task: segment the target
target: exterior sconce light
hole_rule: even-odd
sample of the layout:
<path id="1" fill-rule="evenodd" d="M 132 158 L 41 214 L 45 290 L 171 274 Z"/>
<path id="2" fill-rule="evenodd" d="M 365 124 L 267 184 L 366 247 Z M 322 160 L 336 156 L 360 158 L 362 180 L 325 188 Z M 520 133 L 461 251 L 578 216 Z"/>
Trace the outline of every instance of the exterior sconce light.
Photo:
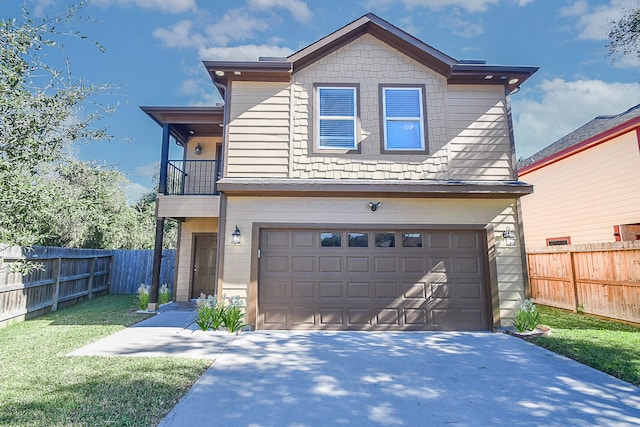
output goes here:
<path id="1" fill-rule="evenodd" d="M 373 213 L 374 212 L 375 212 L 381 204 L 381 202 L 379 201 L 377 202 L 369 202 L 368 205 Z"/>
<path id="2" fill-rule="evenodd" d="M 232 244 L 240 244 L 240 241 L 241 233 L 237 225 L 236 226 L 234 231 L 232 234 Z"/>
<path id="3" fill-rule="evenodd" d="M 197 155 L 201 155 L 202 153 L 202 146 L 198 143 L 195 148 L 195 154 Z"/>
<path id="4" fill-rule="evenodd" d="M 505 245 L 508 246 L 515 246 L 516 244 L 516 238 L 514 234 L 511 231 L 509 227 L 507 227 L 505 231 L 502 234 L 503 237 L 505 241 Z"/>

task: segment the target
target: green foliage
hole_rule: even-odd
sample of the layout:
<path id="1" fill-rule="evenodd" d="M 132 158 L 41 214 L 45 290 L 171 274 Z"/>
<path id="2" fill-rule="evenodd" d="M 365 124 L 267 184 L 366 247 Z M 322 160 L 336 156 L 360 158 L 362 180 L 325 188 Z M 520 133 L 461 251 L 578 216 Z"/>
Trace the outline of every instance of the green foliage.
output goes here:
<path id="1" fill-rule="evenodd" d="M 612 23 L 612 27 L 609 36 L 609 42 L 607 46 L 609 49 L 609 55 L 614 59 L 626 56 L 634 56 L 640 60 L 640 7 L 627 12 L 622 18 Z"/>
<path id="2" fill-rule="evenodd" d="M 521 333 L 528 331 L 532 331 L 537 327 L 540 322 L 540 313 L 531 299 L 525 299 L 524 301 L 520 300 L 516 303 L 516 307 L 513 324 L 516 329 Z"/>
<path id="3" fill-rule="evenodd" d="M 548 307 L 538 306 L 545 320 L 545 325 L 551 328 L 551 335 L 544 337 L 531 337 L 527 340 L 538 345 L 634 384 L 640 387 L 640 327 L 626 324 L 620 322 L 605 320 L 582 314 L 576 314 L 566 311 Z"/>
<path id="4" fill-rule="evenodd" d="M 148 305 L 150 301 L 150 286 L 145 286 L 144 284 L 140 284 L 140 285 L 137 291 L 138 300 L 138 304 L 141 309 L 143 310 L 147 310 Z"/>
<path id="5" fill-rule="evenodd" d="M 37 22 L 32 19 L 25 7 L 22 19 L 14 18 L 0 21 L 0 127 L 0 212 L 0 242 L 28 246 L 39 243 L 41 234 L 48 224 L 41 222 L 42 217 L 61 213 L 61 207 L 56 203 L 59 199 L 55 186 L 49 185 L 51 166 L 65 160 L 68 145 L 75 141 L 89 141 L 108 138 L 105 129 L 93 127 L 93 123 L 110 114 L 111 110 L 93 101 L 94 96 L 111 90 L 112 86 L 86 83 L 73 77 L 68 59 L 64 57 L 61 39 L 86 40 L 77 32 L 64 30 L 74 19 L 80 6 L 70 6 L 64 15 L 54 18 L 45 18 Z"/>
<path id="6" fill-rule="evenodd" d="M 111 357 L 68 357 L 67 353 L 118 331 L 147 317 L 136 313 L 131 295 L 108 295 L 80 303 L 41 317 L 12 325 L 0 331 L 0 425 L 11 426 L 156 426 L 212 362 L 185 358 Z"/>
<path id="7" fill-rule="evenodd" d="M 206 331 L 210 329 L 215 330 L 223 328 L 230 333 L 238 332 L 247 325 L 242 321 L 246 314 L 239 308 L 242 304 L 242 300 L 236 296 L 227 299 L 223 294 L 223 299 L 219 300 L 216 296 L 210 295 L 208 296 L 201 294 L 196 303 L 197 317 L 193 320 L 201 330 Z M 228 299 L 228 305 L 223 301 Z"/>
<path id="8" fill-rule="evenodd" d="M 167 304 L 171 299 L 171 293 L 167 284 L 162 284 L 159 289 L 159 303 L 162 304 Z"/>

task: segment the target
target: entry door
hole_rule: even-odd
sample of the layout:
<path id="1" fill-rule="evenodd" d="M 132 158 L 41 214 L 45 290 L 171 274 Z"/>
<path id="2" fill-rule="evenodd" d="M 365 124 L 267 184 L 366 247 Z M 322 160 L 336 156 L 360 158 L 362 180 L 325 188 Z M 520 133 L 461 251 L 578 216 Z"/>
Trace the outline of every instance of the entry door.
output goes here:
<path id="1" fill-rule="evenodd" d="M 194 247 L 192 289 L 191 298 L 198 298 L 200 294 L 211 295 L 215 294 L 216 284 L 216 266 L 217 244 L 217 232 L 210 234 L 202 234 L 194 236 Z"/>

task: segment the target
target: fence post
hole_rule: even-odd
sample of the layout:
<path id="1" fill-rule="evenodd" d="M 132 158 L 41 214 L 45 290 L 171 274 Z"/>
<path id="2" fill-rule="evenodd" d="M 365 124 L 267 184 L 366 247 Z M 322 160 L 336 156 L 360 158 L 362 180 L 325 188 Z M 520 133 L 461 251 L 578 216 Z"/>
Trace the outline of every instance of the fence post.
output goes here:
<path id="1" fill-rule="evenodd" d="M 60 278 L 62 258 L 58 257 L 56 260 L 54 270 L 54 275 L 55 281 L 54 288 L 52 296 L 52 311 L 57 311 L 58 305 L 59 290 L 60 282 Z"/>
<path id="2" fill-rule="evenodd" d="M 107 279 L 108 287 L 107 293 L 111 294 L 111 289 L 112 281 L 114 276 L 115 262 L 115 256 L 113 251 L 112 251 L 110 256 L 109 257 L 109 274 Z"/>
<path id="3" fill-rule="evenodd" d="M 96 257 L 94 257 L 90 259 L 89 272 L 88 293 L 88 299 L 92 299 L 93 290 L 93 286 L 95 269 Z"/>
<path id="4" fill-rule="evenodd" d="M 573 305 L 572 312 L 577 313 L 579 305 L 579 299 L 577 286 L 576 279 L 574 259 L 573 253 L 570 249 L 567 253 L 569 257 L 570 277 L 570 283 L 573 294 Z"/>

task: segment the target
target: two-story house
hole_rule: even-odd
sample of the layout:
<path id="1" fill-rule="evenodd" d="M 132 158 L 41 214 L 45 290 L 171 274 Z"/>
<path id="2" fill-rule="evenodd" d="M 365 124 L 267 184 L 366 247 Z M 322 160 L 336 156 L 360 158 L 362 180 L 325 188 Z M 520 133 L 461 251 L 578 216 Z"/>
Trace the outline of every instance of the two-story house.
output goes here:
<path id="1" fill-rule="evenodd" d="M 522 199 L 521 207 L 526 245 L 530 248 L 561 245 L 629 241 L 640 240 L 640 104 L 619 114 L 598 116 L 526 159 L 520 162 L 519 176 L 535 186 L 537 192 Z"/>
<path id="2" fill-rule="evenodd" d="M 225 102 L 221 107 L 142 107 L 163 128 L 160 190 L 157 201 L 158 224 L 166 218 L 180 221 L 175 298 L 180 301 L 198 297 L 200 293 L 241 296 L 246 302 L 247 322 L 261 329 L 462 330 L 489 330 L 510 325 L 515 302 L 526 294 L 519 220 L 515 209 L 517 198 L 532 192 L 532 187 L 517 180 L 509 96 L 538 69 L 534 67 L 488 65 L 481 61 L 458 61 L 372 14 L 367 14 L 286 58 L 261 58 L 255 62 L 204 61 L 205 66 Z M 167 158 L 171 138 L 185 150 L 182 160 Z"/>

